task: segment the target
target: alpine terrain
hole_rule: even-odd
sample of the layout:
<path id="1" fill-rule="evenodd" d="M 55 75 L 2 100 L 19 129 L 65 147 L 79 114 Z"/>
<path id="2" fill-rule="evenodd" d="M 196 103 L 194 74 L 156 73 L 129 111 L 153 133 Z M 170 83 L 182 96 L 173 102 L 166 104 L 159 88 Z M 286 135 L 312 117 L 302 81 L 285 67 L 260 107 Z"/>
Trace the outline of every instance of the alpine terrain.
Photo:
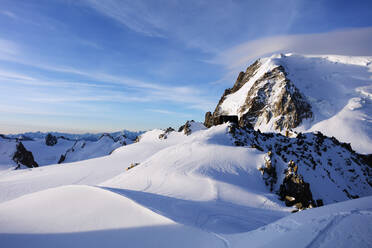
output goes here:
<path id="1" fill-rule="evenodd" d="M 0 241 L 3 247 L 271 247 L 372 247 L 372 57 L 319 56 L 280 54 L 258 60 L 241 73 L 232 88 L 226 90 L 213 113 L 206 113 L 205 122 L 188 121 L 176 130 L 170 127 L 164 130 L 156 129 L 131 136 L 105 134 L 95 140 L 75 139 L 50 133 L 37 137 L 22 137 L 0 136 Z"/>

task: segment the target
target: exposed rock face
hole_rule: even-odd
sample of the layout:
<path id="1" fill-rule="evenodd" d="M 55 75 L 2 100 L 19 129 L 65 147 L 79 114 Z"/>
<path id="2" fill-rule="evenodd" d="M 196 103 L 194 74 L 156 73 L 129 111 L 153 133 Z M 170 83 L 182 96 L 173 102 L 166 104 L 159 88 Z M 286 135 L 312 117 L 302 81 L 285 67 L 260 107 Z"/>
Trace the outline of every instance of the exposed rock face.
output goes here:
<path id="1" fill-rule="evenodd" d="M 58 143 L 57 137 L 56 137 L 51 134 L 49 132 L 45 138 L 45 142 L 47 146 L 53 146 Z"/>
<path id="2" fill-rule="evenodd" d="M 308 119 L 313 117 L 311 106 L 302 94 L 288 78 L 283 66 L 277 66 L 253 82 L 248 92 L 245 96 L 245 102 L 238 108 L 239 126 L 256 126 L 272 124 L 275 130 L 281 131 L 287 129 L 291 129 L 300 125 L 304 119 Z M 229 115 L 232 114 L 225 111 L 222 106 L 227 97 L 241 89 L 256 73 L 262 64 L 258 60 L 249 67 L 245 73 L 241 72 L 232 88 L 225 91 L 213 113 L 207 112 L 205 118 L 205 126 L 209 127 L 213 125 L 221 124 L 218 120 L 219 116 Z"/>
<path id="3" fill-rule="evenodd" d="M 372 167 L 368 164 L 370 156 L 356 153 L 347 143 L 343 143 L 332 137 L 328 137 L 319 132 L 315 133 L 298 134 L 294 135 L 290 138 L 277 133 L 263 133 L 244 127 L 238 127 L 235 125 L 229 125 L 229 131 L 232 136 L 232 142 L 239 146 L 245 146 L 248 148 L 254 148 L 264 152 L 272 152 L 269 165 L 265 163 L 258 168 L 262 173 L 265 184 L 272 190 L 277 192 L 281 199 L 285 201 L 287 205 L 294 205 L 300 209 L 318 205 L 314 203 L 314 199 L 320 199 L 326 204 L 331 203 L 327 194 L 323 194 L 323 188 L 326 187 L 334 193 L 340 201 L 348 199 L 352 199 L 369 194 L 372 186 Z M 293 159 L 295 165 L 290 171 L 287 163 Z"/>
<path id="4" fill-rule="evenodd" d="M 217 120 L 221 113 L 220 106 L 223 102 L 225 99 L 227 95 L 232 94 L 236 92 L 254 75 L 256 71 L 261 65 L 261 64 L 258 59 L 252 65 L 248 67 L 245 73 L 244 72 L 240 72 L 236 81 L 233 87 L 225 90 L 217 105 L 213 114 L 211 112 L 207 112 L 205 116 L 205 120 L 204 125 L 209 128 L 210 127 L 214 125 L 217 125 L 222 124 Z M 218 124 L 213 124 L 216 123 Z"/>
<path id="5" fill-rule="evenodd" d="M 179 128 L 178 132 L 184 132 L 184 134 L 189 135 L 192 133 L 191 126 L 191 122 L 195 122 L 192 120 L 190 121 L 186 121 L 186 123 Z"/>
<path id="6" fill-rule="evenodd" d="M 18 166 L 17 168 L 22 164 L 30 168 L 37 167 L 38 167 L 38 165 L 35 161 L 32 152 L 31 152 L 27 150 L 26 149 L 22 143 L 23 142 L 19 142 L 16 147 L 16 151 L 14 154 L 12 159 L 18 164 Z"/>
<path id="7" fill-rule="evenodd" d="M 273 120 L 275 130 L 291 129 L 300 125 L 303 119 L 311 118 L 312 116 L 311 106 L 291 81 L 286 78 L 284 67 L 280 66 L 267 73 L 253 84 L 249 91 L 244 105 L 240 109 L 241 115 L 240 124 L 243 126 L 250 122 L 252 125 L 264 123 L 266 124 Z"/>

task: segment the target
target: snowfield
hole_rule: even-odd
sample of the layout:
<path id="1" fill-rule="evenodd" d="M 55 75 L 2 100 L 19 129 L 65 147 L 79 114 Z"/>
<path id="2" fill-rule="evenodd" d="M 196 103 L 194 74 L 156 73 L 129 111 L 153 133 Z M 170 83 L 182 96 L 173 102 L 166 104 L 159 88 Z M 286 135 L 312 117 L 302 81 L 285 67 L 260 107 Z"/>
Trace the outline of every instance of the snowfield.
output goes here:
<path id="1" fill-rule="evenodd" d="M 77 162 L 19 170 L 0 170 L 0 243 L 5 247 L 161 247 L 284 247 L 290 246 L 305 247 L 349 247 L 371 247 L 371 215 L 372 191 L 364 190 L 366 197 L 290 214 L 294 207 L 288 207 L 266 186 L 258 169 L 264 164 L 265 153 L 247 146 L 235 146 L 227 123 L 207 129 L 198 123 L 191 123 L 189 136 L 182 132 L 169 132 L 165 138 L 159 138 L 164 130 L 152 130 L 141 135 L 139 142 L 118 148 L 111 155 Z M 326 177 L 322 185 L 332 201 L 339 199 L 338 192 L 332 199 L 332 192 L 327 192 Z M 128 170 L 129 165 L 140 163 Z M 337 190 L 330 186 L 328 190 Z"/>

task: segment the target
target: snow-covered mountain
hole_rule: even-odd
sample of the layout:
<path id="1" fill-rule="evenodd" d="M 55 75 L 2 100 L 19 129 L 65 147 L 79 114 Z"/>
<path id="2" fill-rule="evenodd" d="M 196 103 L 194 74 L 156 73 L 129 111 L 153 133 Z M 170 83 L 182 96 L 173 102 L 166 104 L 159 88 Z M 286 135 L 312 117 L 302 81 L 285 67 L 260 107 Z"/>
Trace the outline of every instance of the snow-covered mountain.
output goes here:
<path id="1" fill-rule="evenodd" d="M 372 195 L 370 164 L 367 157 L 356 153 L 346 144 L 319 134 L 304 134 L 290 138 L 274 133 L 263 133 L 246 128 L 240 128 L 228 123 L 207 129 L 199 123 L 189 121 L 178 131 L 170 130 L 153 130 L 140 135 L 139 142 L 118 148 L 109 156 L 60 165 L 54 165 L 26 170 L 7 170 L 0 173 L 0 238 L 7 247 L 16 247 L 27 243 L 40 247 L 48 247 L 52 244 L 62 247 L 100 246 L 113 247 L 122 246 L 124 242 L 132 247 L 153 247 L 158 245 L 164 247 L 240 247 L 265 245 L 269 247 L 278 239 L 285 238 L 298 232 L 305 231 L 295 245 L 299 247 L 308 247 L 309 243 L 323 244 L 322 233 L 327 231 L 333 235 L 341 231 L 349 232 L 361 248 L 370 246 L 369 229 L 371 211 L 369 206 L 372 201 L 370 197 L 354 200 L 349 203 L 304 210 L 292 215 L 290 211 L 297 210 L 292 206 L 288 208 L 279 195 L 280 185 L 285 185 L 287 163 L 291 158 L 299 167 L 297 172 L 310 187 L 313 200 L 321 199 L 326 204 Z M 273 192 L 259 169 L 265 166 L 268 149 L 273 152 L 271 160 L 277 176 Z M 347 223 L 356 223 L 362 228 L 367 228 L 359 232 L 352 231 Z M 264 238 L 276 229 L 274 237 Z M 249 237 L 256 238 L 248 243 Z"/>
<path id="2" fill-rule="evenodd" d="M 370 127 L 370 58 L 356 57 L 280 55 L 259 60 L 241 74 L 233 88 L 226 91 L 213 114 L 207 112 L 205 125 L 190 120 L 178 129 L 153 130 L 143 133 L 135 139 L 105 134 L 93 141 L 88 138 L 79 140 L 51 135 L 40 137 L 29 135 L 13 137 L 0 136 L 0 163 L 6 166 L 0 172 L 0 242 L 5 247 L 124 247 L 362 247 L 371 247 L 372 195 L 372 154 L 361 154 L 369 151 Z M 29 163 L 52 164 L 48 166 L 16 170 L 9 168 L 9 163 L 15 163 L 12 158 Z M 327 125 L 343 127 L 330 134 Z M 60 153 L 64 156 L 63 166 L 56 163 L 61 161 Z M 358 128 L 353 137 L 351 133 L 350 128 Z M 359 141 L 360 135 L 367 135 L 364 140 Z M 344 141 L 342 134 L 351 139 Z M 359 101 L 360 105 L 351 105 Z"/>
<path id="3" fill-rule="evenodd" d="M 372 57 L 358 57 L 327 55 L 316 56 L 312 55 L 280 54 L 258 60 L 247 68 L 246 72 L 241 72 L 232 88 L 226 90 L 213 113 L 207 113 L 205 124 L 210 127 L 221 115 L 237 115 L 241 126 L 252 125 L 257 129 L 265 132 L 272 131 L 283 131 L 288 129 L 303 132 L 320 131 L 328 136 L 333 136 L 341 141 L 351 143 L 352 147 L 361 153 L 372 153 Z"/>
<path id="4" fill-rule="evenodd" d="M 85 134 L 81 135 L 61 133 L 53 133 L 60 136 L 56 136 L 51 133 L 42 133 L 38 132 L 13 135 L 0 135 L 0 170 L 19 165 L 22 166 L 31 167 L 62 163 L 73 162 L 108 155 L 114 150 L 121 146 L 133 143 L 137 137 L 136 134 L 140 134 L 144 132 L 133 132 L 126 131 L 122 132 L 97 134 Z M 14 157 L 14 155 L 18 150 L 18 157 L 24 157 L 24 153 L 31 152 L 34 163 Z"/>

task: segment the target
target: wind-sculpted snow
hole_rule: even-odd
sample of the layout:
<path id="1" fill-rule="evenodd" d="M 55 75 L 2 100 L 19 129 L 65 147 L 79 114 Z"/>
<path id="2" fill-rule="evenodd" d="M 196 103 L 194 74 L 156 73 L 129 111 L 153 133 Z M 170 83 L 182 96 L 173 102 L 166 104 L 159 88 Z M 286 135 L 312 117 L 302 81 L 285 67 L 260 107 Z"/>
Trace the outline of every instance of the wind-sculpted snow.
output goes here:
<path id="1" fill-rule="evenodd" d="M 347 248 L 352 247 L 367 248 L 372 246 L 372 238 L 371 234 L 372 230 L 372 210 L 371 206 L 372 202 L 372 196 L 360 199 L 334 204 L 319 208 L 304 211 L 291 215 L 273 223 L 248 233 L 233 235 L 226 237 L 229 241 L 230 247 L 296 247 L 301 248 L 330 247 L 343 247 Z"/>
<path id="2" fill-rule="evenodd" d="M 279 234 L 287 231 L 291 234 L 296 233 L 296 227 L 312 234 L 304 243 L 299 243 L 299 248 L 311 243 L 315 246 L 325 244 L 321 232 L 337 233 L 338 228 L 344 228 L 349 223 L 360 222 L 364 228 L 370 220 L 367 214 L 363 220 L 353 213 L 350 218 L 340 219 L 326 216 L 312 222 L 305 218 L 303 225 L 297 218 L 298 225 L 290 226 L 293 207 L 286 207 L 277 194 L 278 184 L 273 192 L 266 185 L 259 170 L 264 164 L 265 153 L 270 149 L 274 152 L 275 166 L 278 173 L 278 183 L 284 178 L 281 172 L 286 166 L 285 162 L 292 158 L 299 166 L 299 171 L 310 184 L 314 197 L 323 199 L 325 204 L 347 200 L 351 198 L 371 195 L 370 174 L 365 157 L 353 151 L 350 146 L 319 134 L 303 134 L 291 138 L 276 134 L 267 134 L 249 129 L 240 129 L 228 123 L 205 129 L 198 123 L 189 123 L 191 132 L 168 130 L 153 130 L 142 134 L 138 142 L 120 147 L 107 156 L 78 162 L 21 170 L 8 170 L 0 172 L 0 240 L 9 247 L 19 247 L 27 244 L 39 247 L 49 247 L 53 244 L 72 247 L 116 247 L 120 246 L 141 247 L 256 247 L 267 242 L 272 245 L 276 236 L 263 240 L 265 235 L 255 234 L 261 230 L 275 231 L 271 224 L 280 223 Z M 351 236 L 363 238 L 362 247 L 368 240 L 363 232 L 357 233 L 350 229 Z M 258 236 L 261 240 L 249 241 L 250 234 Z M 302 211 L 293 216 L 312 213 L 311 209 Z"/>
<path id="3" fill-rule="evenodd" d="M 223 241 L 215 236 L 197 229 L 179 224 L 144 207 L 123 196 L 99 188 L 84 186 L 65 186 L 27 195 L 0 205 L 0 238 L 2 247 L 22 247 L 26 245 L 32 247 L 168 247 L 225 247 Z"/>

